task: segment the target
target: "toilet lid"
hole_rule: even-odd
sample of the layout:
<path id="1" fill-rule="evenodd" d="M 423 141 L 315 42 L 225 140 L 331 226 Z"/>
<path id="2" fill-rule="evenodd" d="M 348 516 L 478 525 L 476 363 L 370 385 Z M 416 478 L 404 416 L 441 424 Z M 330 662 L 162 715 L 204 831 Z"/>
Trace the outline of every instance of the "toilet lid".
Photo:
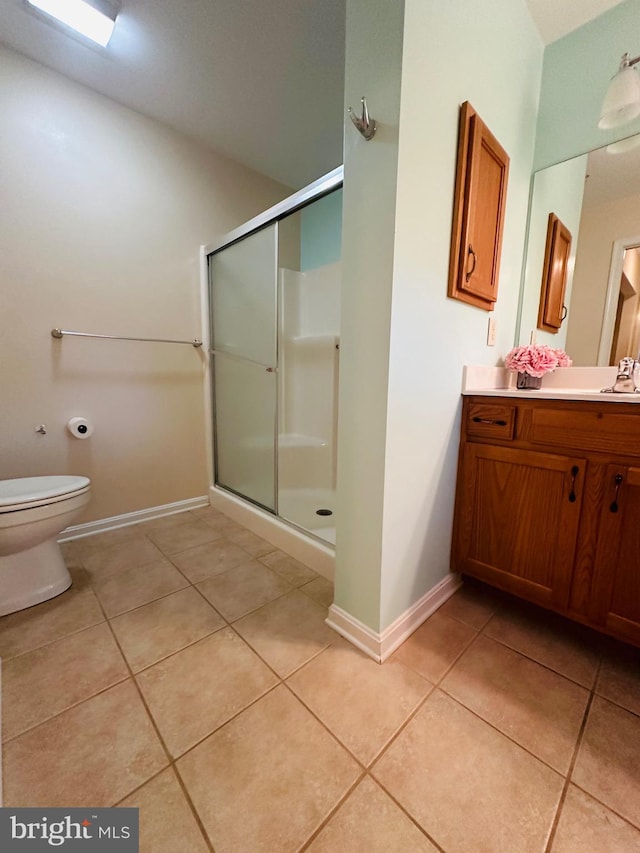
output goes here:
<path id="1" fill-rule="evenodd" d="M 0 480 L 0 511 L 19 505 L 32 504 L 62 497 L 81 490 L 87 489 L 90 484 L 90 479 L 82 476 L 43 476 L 5 480 Z"/>

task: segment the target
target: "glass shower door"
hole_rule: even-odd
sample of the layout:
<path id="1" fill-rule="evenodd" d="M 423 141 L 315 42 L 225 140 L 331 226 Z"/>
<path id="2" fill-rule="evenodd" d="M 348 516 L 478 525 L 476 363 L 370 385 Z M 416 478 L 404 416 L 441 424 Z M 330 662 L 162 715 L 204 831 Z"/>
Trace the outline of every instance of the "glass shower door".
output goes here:
<path id="1" fill-rule="evenodd" d="M 328 542 L 335 543 L 335 503 L 336 479 L 341 274 L 342 190 L 338 189 L 283 217 L 279 223 L 279 260 L 280 294 L 278 494 L 278 513 L 283 518 Z"/>
<path id="2" fill-rule="evenodd" d="M 217 484 L 239 494 L 276 513 L 277 323 L 277 223 L 273 223 L 209 257 L 209 271 L 215 412 L 215 479 Z"/>

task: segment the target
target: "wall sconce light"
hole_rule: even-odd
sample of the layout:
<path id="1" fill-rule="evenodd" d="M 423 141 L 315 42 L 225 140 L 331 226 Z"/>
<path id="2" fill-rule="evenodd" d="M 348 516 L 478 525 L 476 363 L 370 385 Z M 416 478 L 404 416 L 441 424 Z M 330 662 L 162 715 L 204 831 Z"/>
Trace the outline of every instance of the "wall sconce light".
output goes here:
<path id="1" fill-rule="evenodd" d="M 120 5 L 106 0 L 26 0 L 29 5 L 51 17 L 105 48 L 111 37 Z"/>
<path id="2" fill-rule="evenodd" d="M 622 57 L 619 69 L 611 81 L 603 103 L 598 127 L 602 129 L 608 129 L 621 126 L 640 116 L 640 77 L 633 66 L 640 61 L 640 56 L 631 59 L 629 53 L 625 53 Z"/>

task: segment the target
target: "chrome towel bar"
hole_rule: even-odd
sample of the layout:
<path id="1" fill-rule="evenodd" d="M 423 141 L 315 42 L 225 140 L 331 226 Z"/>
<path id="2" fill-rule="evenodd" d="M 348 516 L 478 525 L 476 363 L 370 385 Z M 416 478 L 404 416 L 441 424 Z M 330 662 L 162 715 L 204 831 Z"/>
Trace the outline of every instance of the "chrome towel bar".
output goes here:
<path id="1" fill-rule="evenodd" d="M 51 336 L 57 339 L 67 336 L 75 336 L 106 339 L 132 341 L 186 344 L 192 345 L 195 349 L 202 346 L 202 341 L 198 339 L 190 340 L 179 340 L 122 336 L 88 333 L 54 328 L 51 332 Z"/>

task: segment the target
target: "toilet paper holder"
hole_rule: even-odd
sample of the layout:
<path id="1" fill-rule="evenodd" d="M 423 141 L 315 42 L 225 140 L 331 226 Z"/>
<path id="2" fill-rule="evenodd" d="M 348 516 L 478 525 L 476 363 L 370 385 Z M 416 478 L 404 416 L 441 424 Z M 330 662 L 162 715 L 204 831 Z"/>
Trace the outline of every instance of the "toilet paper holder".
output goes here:
<path id="1" fill-rule="evenodd" d="M 91 436 L 94 430 L 93 424 L 88 420 L 86 418 L 77 416 L 70 419 L 67 424 L 67 429 L 74 438 L 85 439 Z"/>

